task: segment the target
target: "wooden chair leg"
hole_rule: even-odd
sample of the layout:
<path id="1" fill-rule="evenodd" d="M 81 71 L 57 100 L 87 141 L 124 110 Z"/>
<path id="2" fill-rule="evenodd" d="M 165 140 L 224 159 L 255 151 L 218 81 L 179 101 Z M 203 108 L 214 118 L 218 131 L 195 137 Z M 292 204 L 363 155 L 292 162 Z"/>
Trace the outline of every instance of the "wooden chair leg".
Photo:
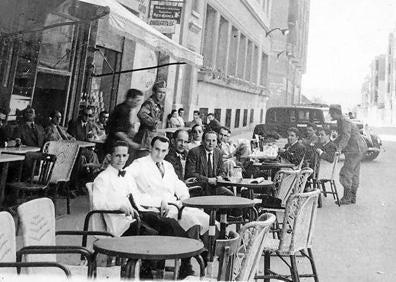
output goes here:
<path id="1" fill-rule="evenodd" d="M 66 200 L 67 210 L 67 214 L 70 214 L 70 187 L 69 183 L 63 183 L 64 186 L 66 186 Z"/>
<path id="2" fill-rule="evenodd" d="M 296 256 L 294 255 L 290 255 L 291 267 L 290 269 L 291 273 L 292 280 L 293 282 L 297 282 L 301 281 L 299 279 L 298 268 L 297 270 Z"/>
<path id="3" fill-rule="evenodd" d="M 339 198 L 338 193 L 334 179 L 333 181 L 332 179 L 331 184 L 333 187 L 336 199 L 336 201 L 339 207 L 340 207 L 340 202 Z"/>
<path id="4" fill-rule="evenodd" d="M 264 252 L 264 276 L 266 276 L 270 275 L 270 261 L 271 255 L 270 257 L 270 252 Z M 265 277 L 264 282 L 270 282 L 270 278 L 266 278 Z"/>
<path id="5" fill-rule="evenodd" d="M 323 181 L 321 182 L 322 192 L 325 197 L 327 197 L 327 193 L 328 193 L 326 189 L 326 185 L 324 184 L 327 184 Z"/>
<path id="6" fill-rule="evenodd" d="M 309 258 L 311 265 L 314 277 L 314 281 L 317 282 L 319 282 L 318 276 L 315 264 L 313 255 L 312 250 L 311 248 L 308 248 L 308 252 Z"/>

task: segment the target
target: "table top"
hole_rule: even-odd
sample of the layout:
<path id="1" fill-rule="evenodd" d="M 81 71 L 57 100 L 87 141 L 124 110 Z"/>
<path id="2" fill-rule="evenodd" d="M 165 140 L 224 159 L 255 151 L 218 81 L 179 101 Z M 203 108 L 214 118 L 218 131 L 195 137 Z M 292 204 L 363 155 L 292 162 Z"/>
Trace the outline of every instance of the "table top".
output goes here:
<path id="1" fill-rule="evenodd" d="M 194 239 L 180 237 L 164 236 L 126 236 L 124 237 L 117 237 L 100 239 L 95 242 L 94 243 L 93 247 L 95 251 L 112 256 L 116 256 L 133 259 L 160 260 L 182 258 L 187 258 L 195 256 L 203 252 L 204 246 L 202 242 Z"/>
<path id="2" fill-rule="evenodd" d="M 183 206 L 190 207 L 204 208 L 213 209 L 226 209 L 243 208 L 252 207 L 255 205 L 254 201 L 249 199 L 240 197 L 232 196 L 218 196 L 203 196 L 190 198 L 182 201 Z"/>
<path id="3" fill-rule="evenodd" d="M 230 181 L 224 180 L 219 180 L 218 179 L 217 184 L 231 186 L 237 187 L 256 188 L 261 188 L 272 187 L 273 183 L 271 180 L 267 180 L 265 179 L 259 183 L 250 183 L 256 179 L 246 178 L 240 178 L 237 180 L 236 178 L 235 180 L 231 178 Z"/>
<path id="4" fill-rule="evenodd" d="M 21 161 L 25 159 L 25 156 L 21 155 L 11 154 L 0 154 L 0 163 L 12 162 L 17 161 Z"/>
<path id="5" fill-rule="evenodd" d="M 25 154 L 28 152 L 38 152 L 42 149 L 40 147 L 36 147 L 28 146 L 21 145 L 20 147 L 10 147 L 0 148 L 0 152 L 4 154 Z"/>

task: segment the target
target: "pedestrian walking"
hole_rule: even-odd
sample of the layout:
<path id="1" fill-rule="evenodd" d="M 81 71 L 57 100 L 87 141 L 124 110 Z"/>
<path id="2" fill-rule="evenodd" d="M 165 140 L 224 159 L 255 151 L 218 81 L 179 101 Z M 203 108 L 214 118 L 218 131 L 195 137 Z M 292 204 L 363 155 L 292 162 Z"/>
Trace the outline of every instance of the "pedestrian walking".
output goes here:
<path id="1" fill-rule="evenodd" d="M 329 111 L 331 118 L 337 121 L 337 126 L 338 136 L 334 142 L 337 146 L 337 150 L 336 154 L 344 153 L 345 157 L 344 164 L 340 171 L 339 178 L 340 176 L 340 182 L 344 188 L 344 192 L 343 197 L 340 201 L 341 205 L 356 204 L 356 196 L 359 184 L 360 163 L 367 149 L 367 146 L 356 125 L 349 119 L 343 116 L 341 108 L 339 105 L 331 105 Z"/>

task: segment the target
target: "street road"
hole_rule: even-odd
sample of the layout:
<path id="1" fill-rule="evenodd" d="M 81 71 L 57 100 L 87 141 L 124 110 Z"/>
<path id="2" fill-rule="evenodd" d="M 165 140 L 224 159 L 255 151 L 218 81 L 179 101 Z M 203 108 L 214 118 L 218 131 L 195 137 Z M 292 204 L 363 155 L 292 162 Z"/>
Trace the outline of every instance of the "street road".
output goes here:
<path id="1" fill-rule="evenodd" d="M 324 200 L 324 207 L 318 210 L 317 222 L 314 237 L 313 248 L 321 282 L 322 281 L 396 281 L 396 167 L 396 128 L 384 128 L 375 130 L 384 140 L 385 152 L 381 152 L 380 156 L 375 160 L 370 162 L 363 162 L 361 168 L 361 183 L 358 193 L 358 204 L 339 207 L 335 205 L 332 199 L 328 198 Z M 343 191 L 339 186 L 338 192 L 341 196 Z"/>

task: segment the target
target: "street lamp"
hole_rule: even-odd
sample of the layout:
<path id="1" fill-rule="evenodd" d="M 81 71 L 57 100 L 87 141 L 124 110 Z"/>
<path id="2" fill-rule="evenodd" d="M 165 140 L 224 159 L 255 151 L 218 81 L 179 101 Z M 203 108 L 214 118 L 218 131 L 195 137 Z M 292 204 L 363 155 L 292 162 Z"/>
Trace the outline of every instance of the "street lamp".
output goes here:
<path id="1" fill-rule="evenodd" d="M 287 35 L 289 33 L 289 29 L 287 28 L 274 28 L 266 32 L 266 37 L 267 37 L 274 31 L 279 30 L 283 35 Z"/>

